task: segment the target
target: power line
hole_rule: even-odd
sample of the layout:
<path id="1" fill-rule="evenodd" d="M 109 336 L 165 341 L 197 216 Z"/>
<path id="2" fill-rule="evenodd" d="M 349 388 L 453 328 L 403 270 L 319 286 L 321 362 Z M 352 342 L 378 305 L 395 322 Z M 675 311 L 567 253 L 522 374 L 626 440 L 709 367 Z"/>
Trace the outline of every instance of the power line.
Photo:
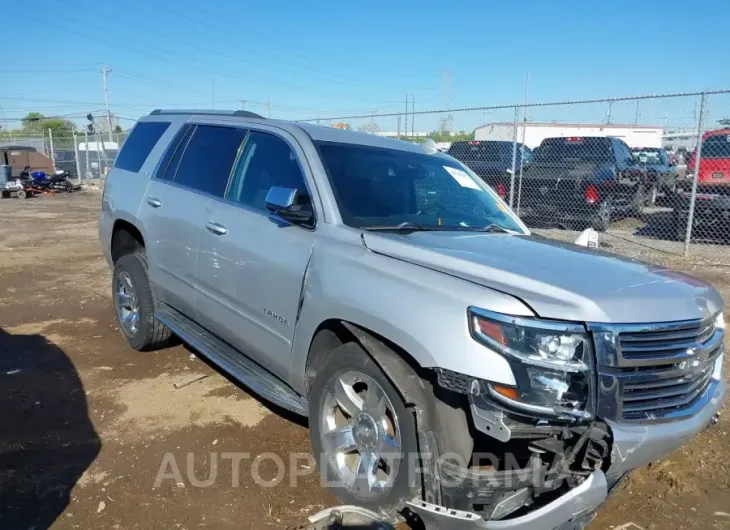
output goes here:
<path id="1" fill-rule="evenodd" d="M 193 22 L 201 26 L 215 31 L 218 36 L 227 34 L 229 30 L 203 21 L 196 17 L 192 17 L 184 13 L 157 4 L 148 0 L 139 0 L 144 3 L 158 9 Z M 427 74 L 417 75 L 412 75 L 396 73 L 376 72 L 369 72 L 363 69 L 349 65 L 336 64 L 328 61 L 331 64 L 337 66 L 339 70 L 343 69 L 373 75 L 387 75 L 391 77 L 422 78 L 427 77 Z M 315 60 L 322 61 L 322 56 L 320 52 L 308 52 L 299 46 L 294 46 L 286 45 L 281 48 L 287 56 L 292 54 L 299 55 L 310 61 L 314 58 Z M 262 37 L 265 41 L 268 48 L 278 48 L 278 46 L 273 46 L 271 41 L 276 41 L 271 36 L 258 31 L 252 28 L 246 28 L 241 31 Z M 242 44 L 237 41 L 236 45 L 239 50 Z"/>
<path id="2" fill-rule="evenodd" d="M 351 83 L 335 80 L 330 80 L 319 78 L 298 72 L 293 72 L 279 68 L 265 65 L 244 59 L 239 56 L 227 54 L 222 52 L 212 50 L 208 50 L 188 40 L 186 40 L 165 36 L 163 39 L 179 44 L 183 45 L 207 54 L 217 55 L 229 61 L 234 61 L 263 68 L 277 71 L 297 77 L 303 77 L 325 82 L 330 83 L 342 84 L 349 86 L 357 83 Z M 285 87 L 279 87 L 289 91 L 293 88 L 297 88 L 301 92 L 309 92 L 310 94 L 319 95 L 323 97 L 341 99 L 357 99 L 344 97 L 340 94 L 336 94 L 309 89 L 296 85 L 288 85 Z M 176 62 L 186 67 L 191 68 L 240 81 L 234 78 L 229 75 L 204 69 L 189 62 L 184 63 L 166 58 L 165 61 L 172 62 Z M 124 48 L 135 53 L 155 58 L 156 57 L 150 55 L 148 51 L 142 52 L 127 46 L 122 46 L 119 42 L 111 43 L 107 40 L 106 43 L 117 48 Z M 251 75 L 249 71 L 245 73 L 239 73 L 249 82 L 252 80 L 258 83 L 263 83 L 269 85 L 274 85 L 270 81 L 257 77 Z M 64 31 L 72 33 L 95 42 L 106 42 L 97 36 L 92 36 L 67 28 Z M 117 18 L 110 17 L 117 23 L 137 31 L 139 27 Z M 145 44 L 147 48 L 155 49 L 163 53 L 177 57 L 177 55 L 161 47 L 148 44 Z M 87 15 L 90 11 L 86 8 L 82 10 L 76 6 L 70 6 L 86 13 Z M 78 20 L 73 20 L 68 18 L 69 22 L 78 23 Z M 103 15 L 107 21 L 111 18 L 107 15 Z M 69 7 L 69 3 L 63 3 L 64 7 Z M 237 43 L 237 47 L 240 47 L 240 43 Z M 371 87 L 374 85 L 362 85 Z M 373 104 L 376 101 L 368 101 Z M 227 71 L 232 71 L 229 67 Z"/>

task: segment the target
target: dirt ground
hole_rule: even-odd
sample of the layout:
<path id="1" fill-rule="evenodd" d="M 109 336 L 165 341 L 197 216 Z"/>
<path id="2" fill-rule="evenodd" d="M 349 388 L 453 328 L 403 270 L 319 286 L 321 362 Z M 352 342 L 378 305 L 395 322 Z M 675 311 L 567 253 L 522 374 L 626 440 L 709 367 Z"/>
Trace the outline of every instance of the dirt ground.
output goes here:
<path id="1" fill-rule="evenodd" d="M 96 217 L 101 195 L 88 191 L 51 198 L 0 201 L 0 486 L 0 529 L 80 528 L 294 528 L 320 509 L 337 504 L 333 496 L 321 485 L 311 459 L 306 422 L 270 408 L 208 366 L 183 345 L 152 353 L 138 353 L 130 349 L 117 329 L 110 301 L 110 273 L 98 249 Z M 730 421 L 725 413 L 719 423 L 667 459 L 633 473 L 599 513 L 590 529 L 629 529 L 730 528 Z M 730 300 L 730 268 L 689 266 L 678 260 L 673 265 L 712 282 Z"/>

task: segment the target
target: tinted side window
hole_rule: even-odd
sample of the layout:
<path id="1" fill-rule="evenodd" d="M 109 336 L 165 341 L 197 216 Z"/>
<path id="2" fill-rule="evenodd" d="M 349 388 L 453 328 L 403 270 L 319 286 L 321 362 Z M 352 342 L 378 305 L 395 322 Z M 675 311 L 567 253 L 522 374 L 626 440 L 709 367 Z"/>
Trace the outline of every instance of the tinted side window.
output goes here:
<path id="1" fill-rule="evenodd" d="M 218 197 L 224 196 L 229 177 L 240 146 L 246 134 L 246 130 L 237 128 L 202 125 L 198 125 L 193 132 L 182 157 L 174 179 L 175 183 L 205 192 Z"/>
<path id="2" fill-rule="evenodd" d="M 255 132 L 251 132 L 247 140 L 227 196 L 229 200 L 250 206 L 262 210 L 266 210 L 265 199 L 270 187 L 275 186 L 298 189 L 300 204 L 306 204 L 309 199 L 303 176 L 295 155 L 289 145 L 282 139 L 273 135 Z"/>
<path id="3" fill-rule="evenodd" d="M 171 124 L 168 122 L 141 122 L 136 125 L 126 141 L 122 150 L 116 158 L 115 167 L 129 171 L 138 172 L 141 168 L 152 150 L 161 136 Z"/>
<path id="4" fill-rule="evenodd" d="M 156 174 L 156 178 L 166 180 L 173 180 L 188 141 L 195 127 L 194 125 L 185 125 L 177 134 L 170 144 L 161 161 Z"/>

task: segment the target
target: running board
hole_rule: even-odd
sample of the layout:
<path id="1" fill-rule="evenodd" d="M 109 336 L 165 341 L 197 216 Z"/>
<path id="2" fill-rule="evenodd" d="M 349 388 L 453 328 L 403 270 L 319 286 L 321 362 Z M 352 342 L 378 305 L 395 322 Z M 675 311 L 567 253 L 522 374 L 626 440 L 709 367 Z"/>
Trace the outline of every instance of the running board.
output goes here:
<path id="1" fill-rule="evenodd" d="M 299 395 L 274 375 L 176 310 L 164 304 L 160 304 L 154 316 L 181 339 L 197 350 L 206 358 L 229 374 L 235 379 L 263 398 L 289 411 L 306 416 L 308 412 L 307 400 Z"/>

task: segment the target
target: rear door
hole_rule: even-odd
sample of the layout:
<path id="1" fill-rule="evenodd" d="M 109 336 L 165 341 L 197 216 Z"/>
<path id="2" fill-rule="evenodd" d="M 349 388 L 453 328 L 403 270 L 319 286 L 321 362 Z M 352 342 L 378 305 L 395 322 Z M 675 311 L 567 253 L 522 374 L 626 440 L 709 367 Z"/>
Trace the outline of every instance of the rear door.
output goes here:
<path id="1" fill-rule="evenodd" d="M 140 209 L 140 219 L 144 224 L 148 239 L 153 243 L 148 245 L 148 259 L 151 279 L 158 299 L 174 307 L 189 317 L 197 320 L 197 266 L 200 237 L 213 199 L 223 197 L 233 163 L 244 134 L 238 129 L 190 123 L 183 127 L 161 162 L 156 174 L 151 181 Z"/>
<path id="2" fill-rule="evenodd" d="M 301 204 L 311 204 L 311 196 L 305 183 L 304 154 L 294 138 L 276 129 L 270 128 L 263 130 L 250 130 L 238 160 L 224 201 L 214 201 L 206 219 L 206 230 L 202 233 L 198 269 L 198 281 L 200 290 L 199 313 L 203 325 L 283 379 L 289 376 L 291 348 L 305 275 L 314 239 L 314 225 L 305 227 L 288 223 L 268 212 L 265 206 L 266 195 L 272 186 L 297 189 Z"/>

